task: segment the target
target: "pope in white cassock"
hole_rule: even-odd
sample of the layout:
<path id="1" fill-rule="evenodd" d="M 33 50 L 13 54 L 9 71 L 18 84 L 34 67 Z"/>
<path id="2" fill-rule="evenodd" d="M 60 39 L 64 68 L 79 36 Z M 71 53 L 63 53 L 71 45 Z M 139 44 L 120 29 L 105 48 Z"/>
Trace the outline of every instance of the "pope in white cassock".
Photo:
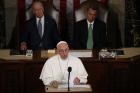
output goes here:
<path id="1" fill-rule="evenodd" d="M 70 83 L 74 83 L 72 84 L 77 85 L 83 83 L 87 83 L 87 78 L 88 74 L 80 59 L 69 54 L 69 48 L 67 42 L 63 41 L 60 41 L 57 45 L 57 54 L 54 56 L 48 59 L 44 65 L 40 76 L 40 78 L 43 82 L 45 86 L 46 85 L 57 88 L 59 84 L 67 83 L 68 81 L 68 72 L 67 70 L 69 66 L 70 68 L 71 66 L 72 70 L 70 74 Z"/>

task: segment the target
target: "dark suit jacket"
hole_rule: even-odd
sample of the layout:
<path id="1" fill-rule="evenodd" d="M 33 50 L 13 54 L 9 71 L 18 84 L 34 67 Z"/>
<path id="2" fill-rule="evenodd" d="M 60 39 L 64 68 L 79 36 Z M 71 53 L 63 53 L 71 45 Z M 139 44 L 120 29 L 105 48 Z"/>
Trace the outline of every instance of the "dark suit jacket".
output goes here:
<path id="1" fill-rule="evenodd" d="M 36 18 L 34 17 L 32 18 L 25 23 L 25 26 L 21 34 L 21 42 L 26 42 L 29 49 L 38 50 L 36 49 L 52 49 L 56 47 L 56 45 L 60 40 L 59 33 L 57 29 L 57 26 L 54 20 L 49 18 L 47 18 L 45 17 L 44 29 L 44 33 L 42 39 L 40 36 L 38 32 L 36 21 Z M 42 47 L 40 48 L 40 43 L 42 43 Z"/>
<path id="2" fill-rule="evenodd" d="M 86 49 L 87 47 L 88 30 L 88 26 L 86 18 L 85 20 L 82 20 L 76 23 L 75 26 L 73 41 L 73 48 L 76 49 Z M 106 47 L 106 27 L 105 23 L 97 19 L 94 21 L 93 28 L 93 48 L 102 48 Z"/>

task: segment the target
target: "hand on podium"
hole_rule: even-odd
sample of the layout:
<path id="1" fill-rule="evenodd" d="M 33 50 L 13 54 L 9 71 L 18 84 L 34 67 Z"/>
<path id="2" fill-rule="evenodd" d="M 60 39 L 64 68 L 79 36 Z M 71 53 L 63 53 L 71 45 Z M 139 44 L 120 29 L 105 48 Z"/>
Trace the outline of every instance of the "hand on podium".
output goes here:
<path id="1" fill-rule="evenodd" d="M 50 85 L 51 87 L 58 88 L 59 83 L 57 83 L 59 82 L 55 80 L 51 82 Z"/>
<path id="2" fill-rule="evenodd" d="M 77 77 L 76 77 L 73 82 L 74 82 L 74 85 L 79 85 L 80 83 L 80 79 Z"/>

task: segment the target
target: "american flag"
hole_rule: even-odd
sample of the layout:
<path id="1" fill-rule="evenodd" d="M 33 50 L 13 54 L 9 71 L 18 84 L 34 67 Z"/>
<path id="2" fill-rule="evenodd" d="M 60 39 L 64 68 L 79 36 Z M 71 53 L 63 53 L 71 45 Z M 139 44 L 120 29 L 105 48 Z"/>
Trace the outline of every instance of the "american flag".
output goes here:
<path id="1" fill-rule="evenodd" d="M 64 15 L 66 15 L 73 14 L 75 10 L 79 8 L 81 2 L 82 4 L 83 1 L 87 1 L 85 0 L 53 0 L 53 3 L 54 5 L 60 12 L 61 13 Z M 30 11 L 28 11 L 31 7 L 31 5 L 34 0 L 18 0 L 18 11 L 21 23 L 22 21 L 23 23 L 26 19 L 30 19 L 29 18 Z"/>

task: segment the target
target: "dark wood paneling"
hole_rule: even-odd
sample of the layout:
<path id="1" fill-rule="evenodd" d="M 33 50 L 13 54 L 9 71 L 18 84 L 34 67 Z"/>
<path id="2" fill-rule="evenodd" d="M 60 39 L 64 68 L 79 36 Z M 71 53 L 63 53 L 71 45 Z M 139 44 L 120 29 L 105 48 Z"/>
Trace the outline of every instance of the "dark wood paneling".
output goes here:
<path id="1" fill-rule="evenodd" d="M 132 59 L 108 59 L 100 60 L 93 58 L 81 58 L 82 61 L 89 75 L 88 80 L 88 84 L 89 82 L 92 86 L 93 90 L 94 93 L 135 93 L 134 91 L 135 89 L 139 91 L 140 77 L 140 73 L 139 75 L 140 69 L 139 70 L 140 64 L 138 63 L 140 59 L 138 56 L 135 61 L 135 59 L 131 60 Z M 0 64 L 0 93 L 44 93 L 44 86 L 41 80 L 39 80 L 39 77 L 43 66 L 46 60 L 47 59 L 33 60 L 14 60 L 8 61 L 0 60 L 1 61 Z"/>

